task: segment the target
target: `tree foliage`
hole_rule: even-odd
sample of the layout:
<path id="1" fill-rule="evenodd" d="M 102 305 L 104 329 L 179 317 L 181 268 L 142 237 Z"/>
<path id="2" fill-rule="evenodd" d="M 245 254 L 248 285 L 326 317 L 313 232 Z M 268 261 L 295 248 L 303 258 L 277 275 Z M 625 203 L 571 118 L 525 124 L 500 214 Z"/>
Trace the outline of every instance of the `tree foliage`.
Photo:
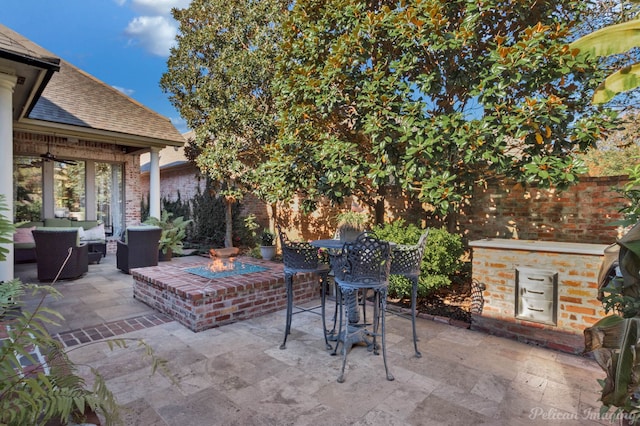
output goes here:
<path id="1" fill-rule="evenodd" d="M 588 103 L 600 71 L 592 60 L 580 58 L 568 47 L 571 32 L 584 16 L 585 4 L 577 1 L 534 1 L 408 0 L 404 1 L 298 0 L 283 28 L 284 36 L 275 84 L 281 121 L 279 141 L 269 147 L 270 159 L 259 170 L 273 199 L 283 199 L 300 190 L 306 195 L 309 209 L 321 194 L 338 203 L 351 194 L 376 207 L 378 223 L 386 194 L 403 192 L 435 207 L 441 216 L 453 214 L 470 196 L 475 185 L 482 185 L 488 177 L 505 176 L 522 181 L 562 187 L 572 183 L 583 169 L 572 154 L 593 145 L 610 124 L 612 116 Z"/>
<path id="2" fill-rule="evenodd" d="M 232 232 L 231 205 L 242 197 L 242 191 L 254 188 L 256 179 L 255 168 L 263 159 L 263 146 L 271 141 L 276 135 L 274 103 L 271 88 L 280 29 L 279 21 L 286 10 L 287 2 L 279 0 L 260 1 L 238 0 L 194 0 L 187 9 L 173 10 L 173 15 L 180 25 L 176 47 L 171 50 L 167 72 L 162 76 L 161 85 L 164 90 L 171 93 L 170 100 L 195 132 L 195 138 L 189 142 L 192 155 L 200 169 L 218 184 L 217 192 L 225 198 L 227 205 L 227 226 L 225 244 L 230 247 Z"/>
<path id="3" fill-rule="evenodd" d="M 615 71 L 604 79 L 594 93 L 593 102 L 599 104 L 608 102 L 620 93 L 632 90 L 640 85 L 640 63 L 632 60 L 629 53 L 632 49 L 640 47 L 640 19 L 636 18 L 627 21 L 606 26 L 583 36 L 571 43 L 571 47 L 580 50 L 581 54 L 590 55 L 597 57 L 606 57 L 614 55 L 625 55 L 628 63 L 623 67 Z M 629 0 L 634 3 L 640 3 L 640 0 Z M 638 9 L 636 8 L 632 11 L 637 15 Z"/>
<path id="4" fill-rule="evenodd" d="M 598 141 L 596 146 L 578 157 L 585 162 L 589 176 L 618 176 L 630 174 L 629 168 L 634 167 L 640 163 L 640 117 L 638 112 L 622 115 L 621 120 L 620 127 L 614 131 L 605 139 Z"/>

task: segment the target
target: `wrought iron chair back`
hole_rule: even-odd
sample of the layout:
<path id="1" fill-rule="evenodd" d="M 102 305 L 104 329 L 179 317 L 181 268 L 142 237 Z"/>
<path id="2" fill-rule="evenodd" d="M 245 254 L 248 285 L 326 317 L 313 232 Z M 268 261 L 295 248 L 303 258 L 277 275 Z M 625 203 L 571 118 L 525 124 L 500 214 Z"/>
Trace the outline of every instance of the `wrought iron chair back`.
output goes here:
<path id="1" fill-rule="evenodd" d="M 282 230 L 278 225 L 278 230 L 281 246 L 284 268 L 294 273 L 298 272 L 300 273 L 309 272 L 317 270 L 319 260 L 318 249 L 305 242 L 292 242 Z"/>
<path id="2" fill-rule="evenodd" d="M 375 288 L 384 286 L 388 286 L 388 281 L 392 263 L 390 246 L 388 242 L 380 240 L 366 233 L 359 235 L 354 242 L 348 242 L 343 246 L 341 258 L 338 262 L 342 269 L 336 278 L 341 281 L 340 284 L 356 288 Z"/>
<path id="3" fill-rule="evenodd" d="M 329 265 L 320 263 L 319 253 L 317 248 L 306 242 L 297 242 L 291 241 L 283 231 L 280 226 L 277 226 L 281 246 L 287 295 L 287 307 L 285 331 L 283 343 L 281 344 L 280 349 L 285 349 L 287 338 L 291 331 L 292 315 L 304 312 L 315 312 L 316 308 L 321 308 L 321 312 L 325 345 L 326 349 L 333 349 L 328 342 L 325 315 L 326 284 L 329 271 Z M 294 306 L 293 276 L 297 274 L 303 274 L 305 273 L 314 273 L 318 275 L 321 288 L 321 305 L 309 308 Z M 294 312 L 294 308 L 298 311 Z"/>
<path id="4" fill-rule="evenodd" d="M 393 248 L 393 260 L 391 266 L 391 274 L 401 275 L 406 277 L 419 276 L 421 271 L 421 265 L 425 250 L 429 232 L 428 228 L 421 236 L 417 244 L 413 245 L 398 245 Z"/>
<path id="5" fill-rule="evenodd" d="M 411 305 L 411 315 L 413 334 L 414 348 L 416 357 L 422 357 L 417 345 L 416 316 L 417 293 L 422 261 L 426 247 L 429 232 L 428 228 L 421 236 L 417 244 L 413 245 L 398 245 L 393 248 L 393 259 L 391 267 L 391 274 L 400 275 L 406 277 L 412 282 Z"/>

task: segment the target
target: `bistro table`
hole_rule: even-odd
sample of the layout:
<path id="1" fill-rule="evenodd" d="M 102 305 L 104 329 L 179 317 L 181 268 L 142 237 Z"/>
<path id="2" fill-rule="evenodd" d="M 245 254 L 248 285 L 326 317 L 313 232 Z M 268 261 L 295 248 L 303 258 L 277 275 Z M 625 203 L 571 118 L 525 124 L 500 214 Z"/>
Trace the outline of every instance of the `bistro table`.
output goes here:
<path id="1" fill-rule="evenodd" d="M 312 246 L 329 250 L 330 266 L 335 274 L 334 265 L 331 261 L 335 256 L 337 251 L 341 251 L 346 241 L 342 241 L 338 239 L 321 239 L 308 242 L 312 245 Z M 349 297 L 346 303 L 349 308 L 349 324 L 357 324 L 360 320 L 359 310 L 357 308 L 357 297 Z"/>
<path id="2" fill-rule="evenodd" d="M 338 255 L 338 251 L 342 251 L 345 243 L 350 242 L 337 239 L 320 239 L 309 241 L 309 244 L 315 247 L 322 248 L 329 250 L 330 266 L 334 273 L 335 274 L 333 259 Z M 363 327 L 367 324 L 360 324 L 360 312 L 358 308 L 358 297 L 356 292 L 349 294 L 344 302 L 346 304 L 348 313 L 348 327 Z M 372 344 L 368 339 L 353 341 L 346 343 L 342 336 L 330 336 L 329 340 L 342 341 L 345 346 L 352 346 L 355 344 L 362 342 L 366 343 L 369 348 L 372 348 Z M 392 249 L 398 244 L 393 242 L 389 242 Z M 336 344 L 332 355 L 335 355 L 337 350 L 338 345 Z M 335 297 L 341 297 L 338 293 Z"/>

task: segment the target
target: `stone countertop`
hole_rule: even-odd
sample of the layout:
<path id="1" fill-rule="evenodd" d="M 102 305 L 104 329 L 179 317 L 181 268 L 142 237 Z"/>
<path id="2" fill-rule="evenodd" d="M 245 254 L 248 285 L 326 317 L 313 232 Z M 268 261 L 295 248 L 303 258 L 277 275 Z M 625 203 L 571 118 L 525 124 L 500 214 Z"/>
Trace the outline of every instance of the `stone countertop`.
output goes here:
<path id="1" fill-rule="evenodd" d="M 595 255 L 597 256 L 604 255 L 604 250 L 608 245 L 600 244 L 574 243 L 550 241 L 528 240 L 505 239 L 495 238 L 485 238 L 487 239 L 477 240 L 469 242 L 469 246 L 473 248 L 484 248 L 510 250 L 518 250 L 580 254 Z"/>

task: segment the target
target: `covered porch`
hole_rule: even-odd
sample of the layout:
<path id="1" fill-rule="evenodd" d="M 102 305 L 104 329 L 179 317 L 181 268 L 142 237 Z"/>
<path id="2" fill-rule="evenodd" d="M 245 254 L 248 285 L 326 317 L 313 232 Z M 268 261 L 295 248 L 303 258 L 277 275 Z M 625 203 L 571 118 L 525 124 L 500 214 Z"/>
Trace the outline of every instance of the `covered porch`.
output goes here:
<path id="1" fill-rule="evenodd" d="M 6 197 L 11 219 L 17 222 L 29 222 L 62 217 L 74 220 L 98 220 L 103 224 L 106 236 L 115 236 L 128 225 L 138 224 L 140 220 L 140 200 L 148 195 L 140 189 L 140 154 L 150 153 L 149 207 L 151 216 L 160 217 L 159 151 L 166 146 L 182 146 L 184 139 L 168 119 L 148 109 L 114 88 L 102 82 L 6 27 L 0 25 L 0 167 L 0 193 Z M 7 244 L 9 251 L 6 262 L 0 263 L 0 282 L 14 277 L 14 260 L 13 245 Z"/>

